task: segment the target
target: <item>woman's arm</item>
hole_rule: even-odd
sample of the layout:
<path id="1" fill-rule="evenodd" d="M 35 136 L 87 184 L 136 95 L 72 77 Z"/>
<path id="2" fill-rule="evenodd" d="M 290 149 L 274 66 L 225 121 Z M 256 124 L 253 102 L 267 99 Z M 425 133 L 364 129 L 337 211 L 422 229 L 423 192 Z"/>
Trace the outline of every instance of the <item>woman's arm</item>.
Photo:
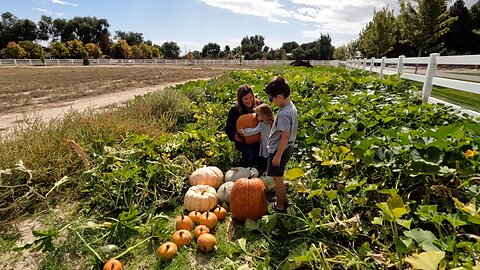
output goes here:
<path id="1" fill-rule="evenodd" d="M 228 115 L 225 131 L 230 141 L 236 141 L 235 136 L 237 134 L 236 129 L 236 123 L 240 115 L 239 116 L 238 110 L 234 107 L 232 107 L 229 112 Z"/>

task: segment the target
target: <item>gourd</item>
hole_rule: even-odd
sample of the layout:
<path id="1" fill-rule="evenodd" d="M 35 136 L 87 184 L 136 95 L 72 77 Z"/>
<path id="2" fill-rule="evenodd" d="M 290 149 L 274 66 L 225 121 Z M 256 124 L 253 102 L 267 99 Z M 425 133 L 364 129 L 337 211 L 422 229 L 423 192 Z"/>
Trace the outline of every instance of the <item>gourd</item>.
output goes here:
<path id="1" fill-rule="evenodd" d="M 258 124 L 259 122 L 257 118 L 254 113 L 247 113 L 249 114 L 244 114 L 239 117 L 236 123 L 236 128 L 238 134 L 240 128 L 255 128 Z M 253 144 L 259 142 L 261 138 L 261 134 L 260 133 L 250 136 L 245 136 L 245 143 L 248 144 Z"/>
<path id="2" fill-rule="evenodd" d="M 214 166 L 205 166 L 203 167 L 198 169 L 193 172 L 189 177 L 189 181 L 192 186 L 201 185 L 208 185 L 212 187 L 217 188 L 223 183 L 223 180 L 224 176 L 222 171 L 218 168 Z"/>
<path id="3" fill-rule="evenodd" d="M 233 187 L 234 183 L 232 182 L 226 182 L 220 186 L 217 192 L 217 195 L 220 202 L 224 202 L 228 204 L 230 203 L 230 198 L 231 190 Z"/>
<path id="4" fill-rule="evenodd" d="M 199 220 L 200 225 L 204 225 L 208 227 L 211 230 L 213 230 L 217 224 L 218 223 L 218 219 L 216 215 L 212 212 L 206 211 L 208 212 L 203 213 Z"/>
<path id="5" fill-rule="evenodd" d="M 263 176 L 260 177 L 260 178 L 263 182 L 267 190 L 271 190 L 275 188 L 274 178 L 270 176 L 263 175 Z"/>
<path id="6" fill-rule="evenodd" d="M 258 177 L 259 173 L 257 169 L 252 167 L 248 168 L 242 167 L 234 167 L 225 173 L 225 182 L 234 182 L 238 179 L 242 178 L 246 178 L 253 174 L 253 177 Z"/>
<path id="7" fill-rule="evenodd" d="M 122 269 L 122 265 L 120 261 L 115 259 L 109 259 L 105 264 L 103 268 L 103 270 L 120 270 Z"/>
<path id="8" fill-rule="evenodd" d="M 157 249 L 157 255 L 166 260 L 169 260 L 175 257 L 177 253 L 178 249 L 177 245 L 175 243 L 171 242 L 167 242 L 163 244 Z"/>
<path id="9" fill-rule="evenodd" d="M 206 185 L 195 185 L 197 186 L 190 187 L 185 195 L 184 203 L 184 207 L 189 211 L 194 211 L 194 210 L 202 212 L 208 211 L 212 209 L 218 202 L 217 194 L 214 188 L 210 186 Z"/>
<path id="10" fill-rule="evenodd" d="M 266 197 L 266 189 L 262 180 L 258 178 L 242 178 L 235 181 L 235 182 L 231 192 L 230 205 L 230 210 L 234 218 L 240 221 L 244 221 L 247 219 L 257 220 L 267 213 L 267 207 L 268 205 Z"/>
<path id="11" fill-rule="evenodd" d="M 198 238 L 201 234 L 207 233 L 210 233 L 210 229 L 205 225 L 197 225 L 199 226 L 195 227 L 194 232 L 194 236 L 197 240 Z"/>
<path id="12" fill-rule="evenodd" d="M 216 237 L 209 233 L 204 233 L 199 236 L 197 240 L 197 244 L 201 250 L 205 252 L 209 252 L 213 250 L 216 244 Z"/>
<path id="13" fill-rule="evenodd" d="M 176 244 L 177 246 L 178 247 L 190 245 L 190 244 L 192 240 L 192 236 L 190 232 L 190 231 L 182 229 L 175 232 L 172 237 L 172 242 Z"/>
<path id="14" fill-rule="evenodd" d="M 219 205 L 216 207 L 215 208 L 213 212 L 217 217 L 218 220 L 222 220 L 226 218 L 227 214 L 227 213 L 226 209 L 222 207 Z"/>
<path id="15" fill-rule="evenodd" d="M 189 216 L 190 218 L 194 223 L 198 222 L 198 220 L 201 216 L 202 213 L 198 211 L 194 210 L 196 211 L 192 211 L 188 214 L 188 218 Z"/>
<path id="16" fill-rule="evenodd" d="M 184 214 L 182 213 L 181 212 L 181 216 L 176 217 L 175 221 L 176 225 L 176 231 L 184 229 L 189 231 L 192 230 L 193 226 L 193 222 L 190 217 L 182 215 Z"/>

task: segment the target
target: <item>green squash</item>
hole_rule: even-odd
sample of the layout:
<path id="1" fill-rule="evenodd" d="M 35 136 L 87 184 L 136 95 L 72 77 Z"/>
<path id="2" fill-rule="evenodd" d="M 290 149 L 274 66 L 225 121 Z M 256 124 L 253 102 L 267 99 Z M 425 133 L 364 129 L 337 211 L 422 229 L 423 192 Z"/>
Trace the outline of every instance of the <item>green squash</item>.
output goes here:
<path id="1" fill-rule="evenodd" d="M 226 182 L 220 186 L 217 192 L 217 194 L 219 201 L 223 203 L 224 202 L 228 204 L 230 203 L 230 196 L 232 188 L 233 188 L 234 182 Z"/>

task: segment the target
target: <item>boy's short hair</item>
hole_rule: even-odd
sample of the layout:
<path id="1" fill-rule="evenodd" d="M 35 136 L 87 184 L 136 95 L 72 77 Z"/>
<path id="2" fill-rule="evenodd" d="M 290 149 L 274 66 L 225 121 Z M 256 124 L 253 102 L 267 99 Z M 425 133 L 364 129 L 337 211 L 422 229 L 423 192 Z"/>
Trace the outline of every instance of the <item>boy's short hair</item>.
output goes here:
<path id="1" fill-rule="evenodd" d="M 284 77 L 280 76 L 276 76 L 268 83 L 264 89 L 265 93 L 273 97 L 277 95 L 281 95 L 285 98 L 289 97 L 290 93 L 290 87 L 288 82 Z"/>

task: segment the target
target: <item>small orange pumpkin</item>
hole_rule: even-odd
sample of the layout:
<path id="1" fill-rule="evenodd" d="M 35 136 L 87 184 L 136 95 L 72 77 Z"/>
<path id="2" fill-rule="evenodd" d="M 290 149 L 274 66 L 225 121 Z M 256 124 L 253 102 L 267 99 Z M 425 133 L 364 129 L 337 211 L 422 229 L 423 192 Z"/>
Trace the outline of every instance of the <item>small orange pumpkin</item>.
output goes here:
<path id="1" fill-rule="evenodd" d="M 188 214 L 188 218 L 189 216 L 190 218 L 194 223 L 198 222 L 198 221 L 202 214 L 201 212 L 194 210 L 196 211 L 192 211 Z"/>
<path id="2" fill-rule="evenodd" d="M 222 220 L 226 218 L 227 214 L 227 212 L 225 208 L 219 205 L 214 209 L 213 213 L 217 216 L 218 220 Z"/>
<path id="3" fill-rule="evenodd" d="M 176 244 L 177 246 L 178 247 L 190 245 L 190 244 L 192 240 L 192 236 L 190 232 L 190 231 L 182 229 L 175 232 L 172 237 L 172 242 Z"/>
<path id="4" fill-rule="evenodd" d="M 175 243 L 171 242 L 167 242 L 163 244 L 157 249 L 157 255 L 166 260 L 169 260 L 175 257 L 177 253 L 178 249 L 177 245 Z"/>
<path id="5" fill-rule="evenodd" d="M 115 259 L 109 259 L 105 264 L 103 268 L 103 270 L 120 270 L 122 269 L 122 265 L 120 261 Z"/>
<path id="6" fill-rule="evenodd" d="M 247 113 L 249 114 L 244 114 L 239 117 L 236 123 L 236 128 L 238 133 L 240 129 L 241 128 L 255 128 L 258 124 L 259 122 L 257 118 L 254 113 Z M 245 136 L 245 143 L 248 144 L 252 144 L 256 143 L 260 141 L 261 135 L 260 133 L 250 136 Z"/>
<path id="7" fill-rule="evenodd" d="M 218 219 L 216 215 L 212 212 L 208 211 L 204 213 L 203 213 L 199 220 L 199 224 L 207 226 L 210 230 L 213 230 L 217 224 L 218 223 Z"/>
<path id="8" fill-rule="evenodd" d="M 194 236 L 197 240 L 198 238 L 201 234 L 207 233 L 210 233 L 210 229 L 205 225 L 197 225 L 199 226 L 195 227 L 194 232 Z"/>
<path id="9" fill-rule="evenodd" d="M 184 229 L 188 231 L 191 231 L 193 228 L 193 222 L 190 217 L 186 216 L 185 217 L 183 213 L 181 213 L 181 216 L 176 217 L 175 221 L 176 223 L 176 230 L 179 230 Z"/>
<path id="10" fill-rule="evenodd" d="M 213 250 L 216 244 L 216 237 L 209 233 L 204 233 L 199 236 L 197 240 L 197 244 L 201 250 L 205 252 L 209 252 Z"/>
<path id="11" fill-rule="evenodd" d="M 231 192 L 230 203 L 230 210 L 232 214 L 237 220 L 242 221 L 249 219 L 257 220 L 267 213 L 268 203 L 266 197 L 266 188 L 262 180 L 258 178 L 241 178 L 235 181 Z"/>

